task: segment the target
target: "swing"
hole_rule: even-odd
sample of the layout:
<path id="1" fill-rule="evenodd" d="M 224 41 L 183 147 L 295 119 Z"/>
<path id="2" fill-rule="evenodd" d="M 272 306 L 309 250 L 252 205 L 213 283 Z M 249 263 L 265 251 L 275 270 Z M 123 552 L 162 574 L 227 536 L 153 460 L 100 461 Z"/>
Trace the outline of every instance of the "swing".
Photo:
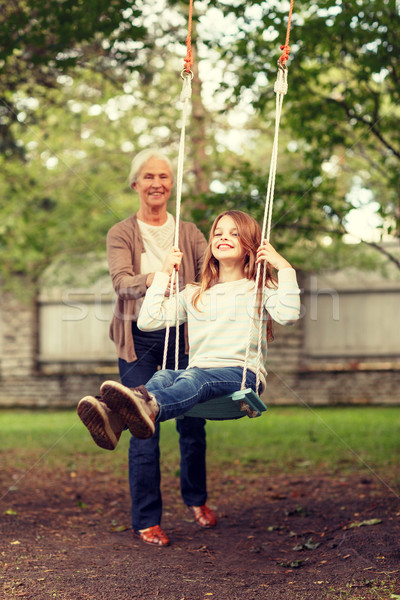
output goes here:
<path id="1" fill-rule="evenodd" d="M 257 393 L 250 388 L 245 387 L 246 383 L 247 367 L 251 341 L 251 328 L 250 331 L 245 356 L 241 389 L 230 394 L 210 399 L 196 405 L 186 412 L 184 416 L 197 417 L 212 420 L 229 420 L 241 418 L 246 415 L 251 418 L 260 416 L 267 408 Z M 290 28 L 293 5 L 293 0 L 291 0 L 290 5 L 285 45 L 281 46 L 282 54 L 278 61 L 278 73 L 274 88 L 276 99 L 275 131 L 271 159 L 264 213 L 261 238 L 269 241 L 271 226 L 272 209 L 276 174 L 279 128 L 283 99 L 287 92 L 287 68 L 285 64 L 289 56 L 290 47 L 289 42 Z M 179 226 L 183 173 L 183 162 L 185 131 L 189 101 L 191 96 L 191 82 L 193 75 L 191 68 L 193 61 L 191 47 L 191 27 L 193 4 L 193 0 L 190 0 L 188 36 L 186 40 L 187 54 L 184 60 L 185 66 L 181 74 L 183 85 L 181 99 L 183 103 L 182 114 L 182 123 L 178 159 L 177 182 L 176 220 L 174 246 L 179 248 Z M 260 385 L 260 373 L 262 354 L 262 319 L 259 319 L 258 336 L 256 387 L 258 393 Z M 176 305 L 176 314 L 178 318 L 178 305 L 179 281 L 175 270 L 171 278 L 170 289 L 171 296 L 175 283 Z M 166 331 L 162 369 L 165 369 L 167 356 L 170 326 L 168 323 Z M 179 367 L 179 327 L 176 331 L 175 362 L 175 371 Z M 255 289 L 257 291 L 260 277 L 261 265 L 257 264 Z M 253 322 L 255 321 L 257 306 L 255 293 L 255 298 L 253 310 Z M 263 290 L 265 286 L 266 269 L 264 260 L 263 269 Z M 262 296 L 262 307 L 265 300 Z"/>

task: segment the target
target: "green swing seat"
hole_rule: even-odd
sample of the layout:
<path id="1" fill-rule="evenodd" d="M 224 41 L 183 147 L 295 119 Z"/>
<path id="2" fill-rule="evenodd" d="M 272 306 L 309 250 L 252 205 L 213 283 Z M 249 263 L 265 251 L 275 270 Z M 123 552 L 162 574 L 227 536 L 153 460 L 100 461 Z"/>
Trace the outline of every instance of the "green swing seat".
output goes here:
<path id="1" fill-rule="evenodd" d="M 185 415 L 191 417 L 199 417 L 210 420 L 223 420 L 238 419 L 245 416 L 254 417 L 262 416 L 260 414 L 268 409 L 255 392 L 250 388 L 237 391 L 230 394 L 214 398 L 198 404 L 191 408 Z M 241 409 L 241 401 L 248 405 L 249 410 Z"/>

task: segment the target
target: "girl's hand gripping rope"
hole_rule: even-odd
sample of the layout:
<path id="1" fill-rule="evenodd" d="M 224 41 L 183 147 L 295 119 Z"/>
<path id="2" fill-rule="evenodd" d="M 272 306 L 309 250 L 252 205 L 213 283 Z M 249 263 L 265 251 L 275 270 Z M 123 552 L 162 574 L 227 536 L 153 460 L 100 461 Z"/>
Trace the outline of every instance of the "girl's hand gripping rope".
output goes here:
<path id="1" fill-rule="evenodd" d="M 292 268 L 289 262 L 281 256 L 267 240 L 264 240 L 260 246 L 257 252 L 257 257 L 256 262 L 259 263 L 265 260 L 271 264 L 274 268 L 278 270 L 286 268 Z"/>
<path id="2" fill-rule="evenodd" d="M 166 259 L 163 266 L 162 271 L 170 276 L 175 268 L 177 272 L 182 261 L 183 253 L 178 249 L 180 248 L 173 247 Z"/>

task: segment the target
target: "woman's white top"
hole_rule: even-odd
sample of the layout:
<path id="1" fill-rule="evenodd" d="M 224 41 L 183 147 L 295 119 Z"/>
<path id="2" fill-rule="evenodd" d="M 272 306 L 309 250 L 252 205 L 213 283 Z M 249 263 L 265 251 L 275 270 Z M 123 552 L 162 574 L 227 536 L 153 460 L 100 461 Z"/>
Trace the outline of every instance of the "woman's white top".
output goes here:
<path id="1" fill-rule="evenodd" d="M 163 225 L 159 226 L 147 224 L 138 218 L 137 220 L 142 238 L 144 250 L 141 255 L 140 272 L 143 274 L 155 273 L 161 271 L 168 253 L 172 250 L 175 230 L 175 220 L 171 213 L 167 213 L 167 220 Z M 137 320 L 143 300 L 143 298 L 136 299 L 134 320 Z"/>

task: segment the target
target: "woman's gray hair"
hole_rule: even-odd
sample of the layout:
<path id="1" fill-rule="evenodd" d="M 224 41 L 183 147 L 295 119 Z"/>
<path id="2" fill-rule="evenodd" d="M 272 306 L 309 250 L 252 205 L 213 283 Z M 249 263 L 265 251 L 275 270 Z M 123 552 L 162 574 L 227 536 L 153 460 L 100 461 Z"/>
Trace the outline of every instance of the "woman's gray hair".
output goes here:
<path id="1" fill-rule="evenodd" d="M 129 184 L 130 188 L 134 182 L 136 182 L 140 171 L 144 164 L 151 158 L 157 158 L 163 160 L 168 166 L 170 170 L 171 174 L 172 180 L 174 180 L 172 165 L 170 159 L 160 150 L 156 148 L 149 148 L 151 149 L 146 149 L 140 152 L 133 158 L 128 179 Z"/>

